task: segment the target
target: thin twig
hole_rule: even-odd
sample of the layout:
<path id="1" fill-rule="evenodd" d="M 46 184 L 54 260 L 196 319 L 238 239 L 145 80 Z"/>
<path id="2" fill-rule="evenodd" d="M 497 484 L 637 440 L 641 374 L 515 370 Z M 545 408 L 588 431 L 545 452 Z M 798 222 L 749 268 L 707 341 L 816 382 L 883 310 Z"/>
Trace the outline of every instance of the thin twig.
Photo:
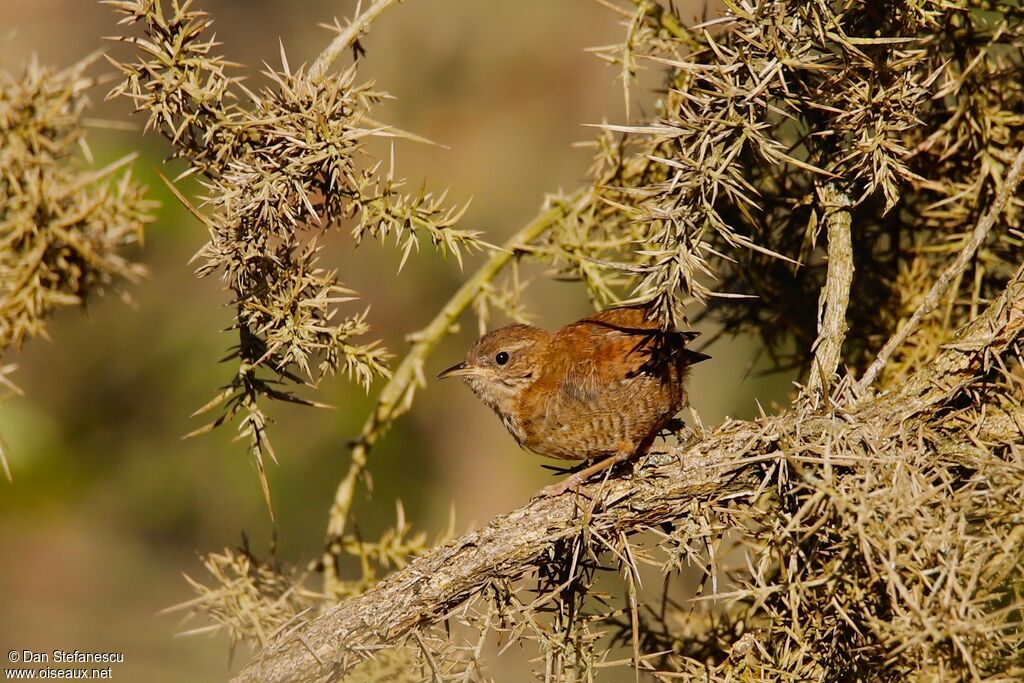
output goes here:
<path id="1" fill-rule="evenodd" d="M 444 679 L 432 654 L 426 645 L 422 637 L 418 632 L 414 632 L 414 638 L 417 642 L 431 671 L 432 677 L 432 681 L 435 683 L 443 683 Z"/>
<path id="2" fill-rule="evenodd" d="M 386 10 L 403 0 L 376 0 L 365 12 L 359 13 L 351 21 L 332 41 L 320 54 L 309 70 L 308 77 L 315 82 L 323 78 L 335 60 L 367 31 L 371 23 Z"/>
<path id="3" fill-rule="evenodd" d="M 966 270 L 968 264 L 1002 213 L 1009 201 L 1015 194 L 1024 170 L 1024 147 L 1022 147 L 1015 159 L 1010 170 L 989 210 L 976 226 L 970 238 L 956 258 L 946 269 L 934 284 L 923 301 L 910 318 L 885 344 L 860 380 L 858 386 L 862 391 L 872 384 L 884 368 L 892 354 L 901 346 L 914 331 L 924 316 L 935 310 L 950 284 Z"/>
<path id="4" fill-rule="evenodd" d="M 814 355 L 808 380 L 808 393 L 815 405 L 828 393 L 841 358 L 841 353 L 847 330 L 846 317 L 854 269 L 851 233 L 850 201 L 848 196 L 837 188 L 832 182 L 820 189 L 819 198 L 825 208 L 827 217 L 828 261 L 826 281 L 820 295 L 818 317 L 818 336 L 813 346 Z"/>

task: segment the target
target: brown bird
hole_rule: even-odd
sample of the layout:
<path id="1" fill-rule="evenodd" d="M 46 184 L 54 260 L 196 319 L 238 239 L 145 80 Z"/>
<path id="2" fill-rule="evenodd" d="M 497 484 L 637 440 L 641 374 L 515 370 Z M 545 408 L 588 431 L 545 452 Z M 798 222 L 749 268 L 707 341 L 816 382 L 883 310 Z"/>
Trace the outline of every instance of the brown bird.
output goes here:
<path id="1" fill-rule="evenodd" d="M 688 367 L 710 357 L 684 348 L 686 343 L 698 336 L 698 332 L 666 332 L 648 318 L 645 307 L 622 307 L 595 313 L 552 333 L 530 325 L 512 324 L 490 332 L 472 346 L 465 361 L 443 371 L 437 379 L 460 376 L 486 405 L 493 409 L 520 446 L 539 454 L 560 459 L 596 461 L 544 493 L 558 495 L 614 464 L 645 452 L 659 433 L 688 400 L 684 385 Z"/>

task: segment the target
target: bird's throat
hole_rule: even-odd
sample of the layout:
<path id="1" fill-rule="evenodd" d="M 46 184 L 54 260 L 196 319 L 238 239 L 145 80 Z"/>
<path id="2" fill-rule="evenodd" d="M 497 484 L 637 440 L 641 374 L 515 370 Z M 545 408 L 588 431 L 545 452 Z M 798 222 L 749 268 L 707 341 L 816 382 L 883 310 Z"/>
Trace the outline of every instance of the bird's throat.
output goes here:
<path id="1" fill-rule="evenodd" d="M 501 381 L 494 381 L 481 377 L 467 377 L 467 383 L 480 400 L 494 411 L 501 420 L 503 424 L 516 440 L 521 443 L 524 437 L 522 422 L 519 413 L 522 392 L 526 387 L 510 385 Z"/>

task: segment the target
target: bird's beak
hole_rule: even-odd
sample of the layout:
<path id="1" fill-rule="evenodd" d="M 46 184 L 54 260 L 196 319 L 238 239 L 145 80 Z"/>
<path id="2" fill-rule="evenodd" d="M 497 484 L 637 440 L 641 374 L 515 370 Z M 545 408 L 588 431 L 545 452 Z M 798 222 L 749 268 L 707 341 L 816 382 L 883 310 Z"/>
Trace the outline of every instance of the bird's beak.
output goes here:
<path id="1" fill-rule="evenodd" d="M 687 364 L 692 365 L 710 359 L 712 356 L 699 352 L 685 349 Z"/>
<path id="2" fill-rule="evenodd" d="M 436 379 L 439 380 L 451 377 L 471 375 L 478 374 L 479 369 L 468 365 L 464 361 L 448 368 L 440 373 L 438 375 Z"/>

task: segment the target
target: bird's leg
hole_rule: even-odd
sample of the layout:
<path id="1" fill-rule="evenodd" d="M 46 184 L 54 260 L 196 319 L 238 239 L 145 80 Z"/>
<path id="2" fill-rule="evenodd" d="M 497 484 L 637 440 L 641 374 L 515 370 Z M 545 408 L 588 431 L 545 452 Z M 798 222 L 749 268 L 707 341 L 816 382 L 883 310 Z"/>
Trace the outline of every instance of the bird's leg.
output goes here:
<path id="1" fill-rule="evenodd" d="M 631 448 L 619 450 L 610 456 L 574 473 L 562 481 L 544 488 L 540 491 L 539 496 L 557 496 L 575 488 L 592 476 L 631 458 L 638 451 Z"/>

